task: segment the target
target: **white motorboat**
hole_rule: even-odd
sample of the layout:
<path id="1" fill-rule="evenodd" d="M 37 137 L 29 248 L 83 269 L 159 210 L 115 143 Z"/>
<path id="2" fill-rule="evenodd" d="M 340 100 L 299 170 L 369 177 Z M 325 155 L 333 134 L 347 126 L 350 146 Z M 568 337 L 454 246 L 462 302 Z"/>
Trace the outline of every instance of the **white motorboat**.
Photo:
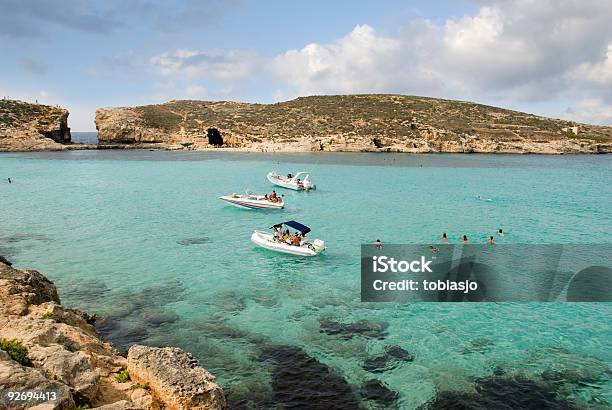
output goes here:
<path id="1" fill-rule="evenodd" d="M 307 190 L 316 189 L 316 186 L 311 182 L 309 178 L 309 174 L 305 171 L 301 171 L 295 174 L 296 175 L 289 174 L 285 176 L 279 174 L 275 171 L 272 171 L 267 174 L 267 178 L 270 182 L 274 184 L 288 189 L 299 190 Z"/>
<path id="2" fill-rule="evenodd" d="M 219 199 L 233 206 L 244 209 L 280 209 L 284 208 L 284 197 L 282 196 L 277 198 L 277 202 L 272 201 L 266 196 L 258 195 L 248 192 L 243 195 L 231 194 L 233 195 L 220 196 Z"/>
<path id="3" fill-rule="evenodd" d="M 255 244 L 263 248 L 277 252 L 301 256 L 317 256 L 326 249 L 324 241 L 319 239 L 311 240 L 304 237 L 310 230 L 310 228 L 295 221 L 289 221 L 277 224 L 272 227 L 273 233 L 259 231 L 255 230 L 251 237 L 251 241 Z M 300 234 L 300 245 L 291 245 L 288 240 L 284 242 L 281 237 L 283 225 L 284 226 L 296 229 Z"/>

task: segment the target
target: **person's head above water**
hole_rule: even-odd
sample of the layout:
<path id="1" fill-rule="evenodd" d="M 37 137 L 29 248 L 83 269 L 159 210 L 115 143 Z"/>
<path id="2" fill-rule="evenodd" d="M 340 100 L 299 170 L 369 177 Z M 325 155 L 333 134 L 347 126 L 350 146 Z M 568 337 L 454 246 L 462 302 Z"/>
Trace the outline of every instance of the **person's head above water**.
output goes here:
<path id="1" fill-rule="evenodd" d="M 462 241 L 467 241 L 468 240 L 467 235 L 463 235 L 462 239 L 464 240 Z"/>

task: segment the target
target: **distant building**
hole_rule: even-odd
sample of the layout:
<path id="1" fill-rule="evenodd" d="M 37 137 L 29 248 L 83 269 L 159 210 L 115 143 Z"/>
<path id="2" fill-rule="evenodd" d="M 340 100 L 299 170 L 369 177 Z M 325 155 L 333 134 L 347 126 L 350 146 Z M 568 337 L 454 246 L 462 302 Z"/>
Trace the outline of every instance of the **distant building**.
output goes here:
<path id="1" fill-rule="evenodd" d="M 571 132 L 576 135 L 578 135 L 579 127 L 577 126 L 573 126 L 575 127 L 566 127 L 562 128 L 562 131 L 567 132 Z"/>

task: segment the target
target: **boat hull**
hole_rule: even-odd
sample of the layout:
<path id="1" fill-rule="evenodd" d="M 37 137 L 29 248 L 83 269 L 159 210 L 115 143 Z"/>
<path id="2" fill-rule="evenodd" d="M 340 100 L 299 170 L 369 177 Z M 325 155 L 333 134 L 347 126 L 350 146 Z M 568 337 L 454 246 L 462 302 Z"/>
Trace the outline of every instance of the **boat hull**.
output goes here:
<path id="1" fill-rule="evenodd" d="M 316 256 L 321 253 L 324 249 L 317 251 L 305 246 L 294 246 L 283 243 L 273 242 L 273 235 L 257 231 L 254 231 L 251 237 L 251 241 L 258 246 L 272 251 L 299 256 L 308 256 L 306 257 Z"/>
<path id="2" fill-rule="evenodd" d="M 242 209 L 284 209 L 284 202 L 276 203 L 265 200 L 254 199 L 250 199 L 242 196 L 235 198 L 231 196 L 222 196 L 218 198 L 228 204 L 236 207 Z"/>
<path id="3" fill-rule="evenodd" d="M 284 177 L 273 172 L 269 172 L 267 175 L 267 179 L 273 184 L 284 188 L 298 191 L 315 189 L 315 185 L 300 185 L 296 182 L 290 179 Z"/>

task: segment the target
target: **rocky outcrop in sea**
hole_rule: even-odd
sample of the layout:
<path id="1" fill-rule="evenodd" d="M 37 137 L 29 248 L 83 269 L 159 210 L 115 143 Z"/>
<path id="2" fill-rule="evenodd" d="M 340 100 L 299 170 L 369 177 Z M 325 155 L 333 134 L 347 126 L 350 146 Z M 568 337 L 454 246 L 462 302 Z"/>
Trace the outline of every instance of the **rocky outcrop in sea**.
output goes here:
<path id="1" fill-rule="evenodd" d="M 106 409 L 225 409 L 226 405 L 224 392 L 211 374 L 199 367 L 196 358 L 178 348 L 153 348 L 142 346 L 131 346 L 127 358 L 118 355 L 113 346 L 100 340 L 93 326 L 96 318 L 79 311 L 62 306 L 55 285 L 39 272 L 32 270 L 18 270 L 0 261 L 0 373 L 0 409 L 21 409 L 30 408 L 68 410 L 76 407 Z M 14 400 L 17 393 L 26 395 Z M 26 397 L 30 391 L 33 398 Z"/>
<path id="2" fill-rule="evenodd" d="M 0 151 L 50 151 L 61 150 L 71 142 L 70 128 L 68 126 L 68 110 L 62 108 L 39 104 L 7 99 L 1 99 L 0 104 Z"/>

